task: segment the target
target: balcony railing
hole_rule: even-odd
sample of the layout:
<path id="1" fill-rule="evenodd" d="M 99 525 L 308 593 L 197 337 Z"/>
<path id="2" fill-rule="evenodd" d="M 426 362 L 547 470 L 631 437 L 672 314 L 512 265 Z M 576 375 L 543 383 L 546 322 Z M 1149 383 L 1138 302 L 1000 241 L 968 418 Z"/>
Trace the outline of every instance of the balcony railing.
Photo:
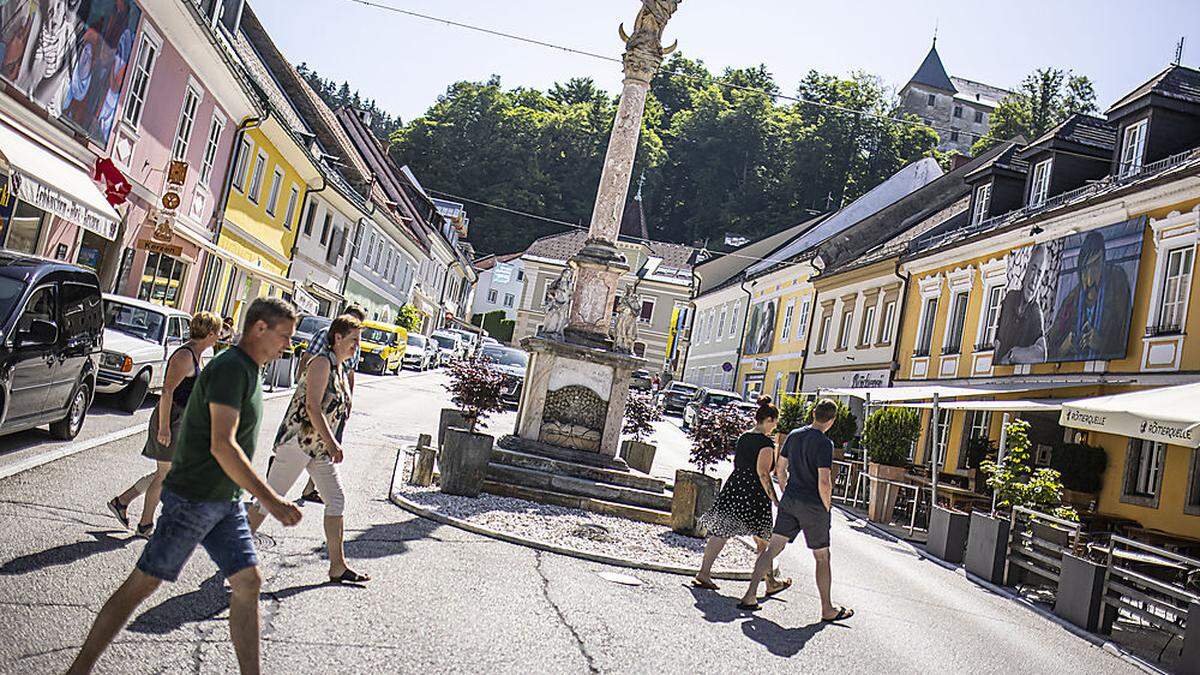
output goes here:
<path id="1" fill-rule="evenodd" d="M 1152 326 L 1147 327 L 1145 333 L 1146 337 L 1155 337 L 1181 335 L 1183 334 L 1183 326 L 1179 323 L 1169 323 Z"/>

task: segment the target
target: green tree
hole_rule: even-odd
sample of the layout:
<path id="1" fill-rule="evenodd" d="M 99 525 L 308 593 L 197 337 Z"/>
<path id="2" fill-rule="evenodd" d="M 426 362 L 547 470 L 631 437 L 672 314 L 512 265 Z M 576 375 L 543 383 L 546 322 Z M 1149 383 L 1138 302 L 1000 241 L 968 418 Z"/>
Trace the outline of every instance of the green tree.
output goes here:
<path id="1" fill-rule="evenodd" d="M 1094 86 L 1087 76 L 1075 74 L 1071 71 L 1045 67 L 1036 70 L 1025 77 L 1017 91 L 1001 100 L 990 118 L 989 133 L 973 144 L 972 151 L 976 155 L 1003 141 L 1020 135 L 1030 142 L 1075 113 L 1090 113 L 1096 111 Z"/>
<path id="2" fill-rule="evenodd" d="M 413 331 L 419 328 L 421 321 L 421 316 L 416 307 L 410 304 L 406 304 L 399 307 L 395 321 L 395 324 L 404 328 L 408 331 Z"/>

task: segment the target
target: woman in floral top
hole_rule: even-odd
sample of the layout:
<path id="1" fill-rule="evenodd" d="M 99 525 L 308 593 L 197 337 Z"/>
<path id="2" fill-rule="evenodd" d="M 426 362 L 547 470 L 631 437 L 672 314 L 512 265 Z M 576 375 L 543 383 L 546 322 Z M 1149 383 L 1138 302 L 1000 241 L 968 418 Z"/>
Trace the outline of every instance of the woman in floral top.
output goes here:
<path id="1" fill-rule="evenodd" d="M 267 472 L 266 481 L 278 494 L 285 494 L 303 471 L 307 471 L 324 500 L 324 527 L 329 560 L 329 576 L 332 581 L 362 583 L 370 580 L 369 576 L 351 570 L 345 563 L 343 542 L 345 497 L 336 466 L 343 460 L 343 450 L 333 431 L 349 416 L 351 395 L 347 374 L 347 363 L 358 350 L 362 325 L 355 316 L 341 315 L 334 320 L 327 331 L 328 351 L 312 359 L 297 387 L 275 439 L 273 460 Z M 263 509 L 254 509 L 249 517 L 251 529 L 256 531 L 266 517 Z"/>

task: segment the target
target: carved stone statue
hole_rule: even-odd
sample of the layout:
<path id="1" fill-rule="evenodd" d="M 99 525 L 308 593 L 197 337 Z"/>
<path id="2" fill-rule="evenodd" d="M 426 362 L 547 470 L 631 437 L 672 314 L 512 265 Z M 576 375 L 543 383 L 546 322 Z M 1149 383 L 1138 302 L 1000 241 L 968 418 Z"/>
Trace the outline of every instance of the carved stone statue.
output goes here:
<path id="1" fill-rule="evenodd" d="M 574 284 L 574 269 L 568 265 L 558 277 L 547 286 L 546 302 L 544 306 L 545 318 L 543 325 L 543 332 L 550 335 L 561 337 L 564 329 L 568 325 L 570 318 L 570 307 Z"/>
<path id="2" fill-rule="evenodd" d="M 626 353 L 632 353 L 633 346 L 637 338 L 637 323 L 640 317 L 641 307 L 640 297 L 637 291 L 638 283 L 637 282 L 624 294 L 618 305 L 613 339 L 614 349 Z"/>
<path id="3" fill-rule="evenodd" d="M 624 69 L 626 77 L 648 83 L 661 63 L 664 57 L 676 49 L 678 42 L 665 48 L 661 45 L 662 35 L 667 22 L 678 7 L 680 0 L 642 0 L 642 8 L 635 17 L 633 35 L 626 35 L 622 24 L 619 28 L 619 35 L 627 46 L 623 57 Z"/>

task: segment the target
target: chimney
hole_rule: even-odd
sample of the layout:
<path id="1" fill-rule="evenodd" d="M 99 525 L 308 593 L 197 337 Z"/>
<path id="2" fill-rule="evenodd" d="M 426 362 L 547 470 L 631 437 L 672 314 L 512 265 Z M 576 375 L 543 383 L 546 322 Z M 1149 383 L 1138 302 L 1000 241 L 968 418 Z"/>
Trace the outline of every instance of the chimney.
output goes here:
<path id="1" fill-rule="evenodd" d="M 970 162 L 972 158 L 966 155 L 956 152 L 951 155 L 951 170 L 956 170 Z"/>

